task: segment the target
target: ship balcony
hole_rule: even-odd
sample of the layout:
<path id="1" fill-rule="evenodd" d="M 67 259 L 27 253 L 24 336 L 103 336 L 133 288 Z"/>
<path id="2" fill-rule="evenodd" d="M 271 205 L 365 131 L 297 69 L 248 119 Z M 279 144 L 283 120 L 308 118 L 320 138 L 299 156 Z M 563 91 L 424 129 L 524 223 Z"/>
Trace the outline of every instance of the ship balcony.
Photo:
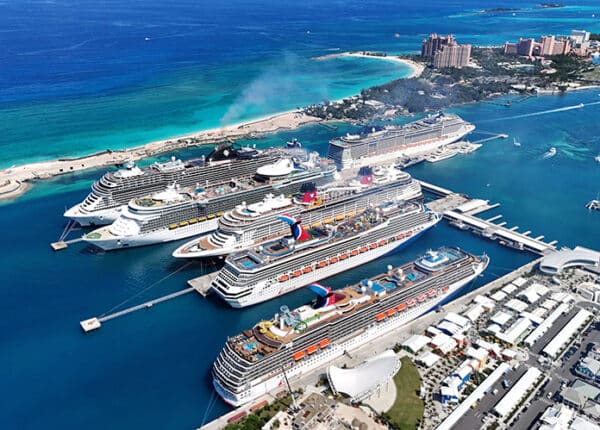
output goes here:
<path id="1" fill-rule="evenodd" d="M 141 229 L 139 224 L 136 220 L 128 218 L 123 217 L 119 217 L 114 223 L 110 225 L 108 229 L 112 235 L 117 236 L 131 236 L 139 234 Z"/>

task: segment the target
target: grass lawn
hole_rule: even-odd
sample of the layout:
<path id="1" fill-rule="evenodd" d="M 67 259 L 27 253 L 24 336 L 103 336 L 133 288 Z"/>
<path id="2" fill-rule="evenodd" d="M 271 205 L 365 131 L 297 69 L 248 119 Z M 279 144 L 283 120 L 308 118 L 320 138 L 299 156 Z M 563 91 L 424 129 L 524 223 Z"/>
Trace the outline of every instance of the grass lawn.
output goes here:
<path id="1" fill-rule="evenodd" d="M 395 402 L 391 409 L 386 414 L 399 430 L 414 430 L 417 426 L 417 421 L 423 417 L 424 409 L 424 404 L 417 394 L 421 384 L 421 380 L 418 372 L 411 360 L 407 357 L 403 357 L 401 360 L 402 365 L 400 370 L 394 377 L 394 381 L 396 385 L 397 393 Z"/>

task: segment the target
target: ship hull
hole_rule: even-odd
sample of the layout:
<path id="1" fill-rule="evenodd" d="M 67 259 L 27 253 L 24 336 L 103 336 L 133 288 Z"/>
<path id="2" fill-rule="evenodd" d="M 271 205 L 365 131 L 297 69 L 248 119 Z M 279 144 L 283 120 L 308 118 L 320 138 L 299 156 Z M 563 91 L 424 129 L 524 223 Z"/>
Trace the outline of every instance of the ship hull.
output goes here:
<path id="1" fill-rule="evenodd" d="M 283 282 L 274 282 L 269 284 L 268 280 L 260 281 L 253 289 L 252 294 L 237 299 L 228 297 L 221 296 L 229 305 L 235 308 L 241 308 L 254 305 L 293 291 L 310 284 L 336 275 L 372 261 L 385 255 L 394 252 L 407 245 L 418 238 L 435 225 L 441 218 L 437 217 L 421 226 L 421 230 L 411 235 L 405 235 L 404 239 L 400 239 L 393 241 L 389 241 L 384 245 L 378 246 L 374 249 L 370 249 L 366 252 L 337 262 L 294 278 L 293 277 Z M 216 293 L 220 294 L 219 290 L 215 289 Z"/>
<path id="2" fill-rule="evenodd" d="M 198 238 L 184 244 L 173 252 L 174 258 L 207 258 L 224 257 L 232 253 L 246 250 L 252 247 L 258 246 L 274 238 L 270 237 L 263 240 L 255 239 L 243 240 L 247 236 L 243 236 L 221 247 L 216 246 L 210 249 L 204 249 L 197 246 L 201 238 Z M 402 200 L 407 201 L 423 197 L 420 186 L 414 186 L 410 185 L 387 201 L 398 201 Z M 283 230 L 282 236 L 286 234 L 288 230 Z M 324 213 L 323 218 L 331 217 Z M 305 213 L 302 213 L 298 216 L 303 217 Z M 317 222 L 314 218 L 311 222 Z M 315 211 L 320 210 L 317 207 Z"/>
<path id="3" fill-rule="evenodd" d="M 390 161 L 390 159 L 394 159 L 406 156 L 414 156 L 433 151 L 445 145 L 458 141 L 474 130 L 475 126 L 465 126 L 461 132 L 451 134 L 443 138 L 437 139 L 430 142 L 399 146 L 396 150 L 383 153 L 378 155 L 358 158 L 359 159 L 346 158 L 342 160 L 341 168 L 343 169 L 360 167 L 385 163 Z"/>
<path id="4" fill-rule="evenodd" d="M 81 206 L 81 203 L 72 207 L 65 212 L 64 216 L 77 222 L 82 227 L 107 225 L 111 224 L 119 217 L 121 213 L 128 205 L 119 206 L 91 212 L 84 211 Z"/>
<path id="5" fill-rule="evenodd" d="M 217 222 L 218 218 L 205 221 L 171 230 L 167 228 L 131 236 L 114 236 L 110 235 L 105 238 L 94 239 L 84 235 L 83 241 L 107 251 L 137 247 L 145 246 L 185 239 L 190 237 L 204 234 L 215 230 L 218 226 Z"/>
<path id="6" fill-rule="evenodd" d="M 439 290 L 436 296 L 392 316 L 383 321 L 368 327 L 358 335 L 342 342 L 332 342 L 330 346 L 312 356 L 308 360 L 304 360 L 293 365 L 290 369 L 286 370 L 286 376 L 291 380 L 321 367 L 335 359 L 342 356 L 345 352 L 350 352 L 378 338 L 402 327 L 434 309 L 440 304 L 459 292 L 461 288 L 476 278 L 486 267 L 486 263 L 480 263 L 473 274 L 450 285 L 446 291 Z M 280 387 L 284 384 L 283 374 L 279 373 L 263 381 L 251 381 L 250 388 L 238 394 L 231 393 L 222 387 L 213 376 L 213 386 L 224 401 L 234 406 L 239 406 L 249 402 Z"/>

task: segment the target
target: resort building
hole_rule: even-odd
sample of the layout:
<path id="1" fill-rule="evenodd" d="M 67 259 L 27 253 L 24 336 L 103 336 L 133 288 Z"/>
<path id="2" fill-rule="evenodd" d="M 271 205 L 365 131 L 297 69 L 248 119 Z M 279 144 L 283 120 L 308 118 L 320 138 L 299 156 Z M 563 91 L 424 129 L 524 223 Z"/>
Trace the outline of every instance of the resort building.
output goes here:
<path id="1" fill-rule="evenodd" d="M 433 68 L 448 68 L 452 67 L 457 68 L 466 67 L 469 63 L 471 51 L 471 45 L 458 45 L 452 34 L 445 36 L 441 36 L 434 33 L 422 42 L 421 56 L 432 59 Z"/>
<path id="2" fill-rule="evenodd" d="M 561 35 L 547 35 L 541 36 L 539 42 L 532 38 L 520 38 L 517 43 L 506 42 L 504 46 L 504 55 L 516 55 L 530 57 L 544 57 L 548 56 L 574 54 L 580 56 L 587 56 L 589 53 L 589 41 L 590 33 L 583 30 L 573 30 L 569 36 Z"/>

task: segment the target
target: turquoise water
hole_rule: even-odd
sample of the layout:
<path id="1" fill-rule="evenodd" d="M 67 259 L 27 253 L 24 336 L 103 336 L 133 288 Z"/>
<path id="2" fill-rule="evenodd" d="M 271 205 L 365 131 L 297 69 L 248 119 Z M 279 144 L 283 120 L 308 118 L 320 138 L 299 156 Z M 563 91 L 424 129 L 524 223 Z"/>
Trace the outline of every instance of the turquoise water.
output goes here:
<path id="1" fill-rule="evenodd" d="M 249 66 L 240 65 L 237 70 L 231 66 L 224 74 L 221 70 L 196 71 L 192 77 L 185 71 L 168 82 L 146 83 L 147 88 L 116 94 L 87 96 L 82 98 L 62 100 L 50 103 L 28 103 L 15 109 L 0 109 L 0 120 L 5 126 L 0 138 L 0 146 L 5 152 L 0 167 L 8 167 L 14 164 L 56 158 L 67 155 L 80 155 L 106 149 L 121 149 L 156 140 L 221 126 L 326 100 L 334 100 L 358 93 L 361 89 L 406 76 L 411 70 L 405 65 L 388 61 L 350 57 L 318 61 L 283 53 L 281 58 Z M 243 75 L 252 82 L 246 87 L 244 81 L 236 83 L 236 75 Z"/>
<path id="2" fill-rule="evenodd" d="M 429 31 L 454 32 L 461 41 L 495 44 L 527 35 L 569 31 L 577 27 L 599 32 L 597 2 L 587 1 L 560 9 L 542 10 L 527 2 L 517 14 L 474 15 L 475 10 L 495 6 L 469 1 L 436 2 L 414 5 L 395 1 L 359 2 L 231 2 L 219 4 L 175 0 L 166 8 L 156 1 L 56 2 L 26 1 L 0 4 L 0 144 L 2 165 L 131 145 L 218 124 L 233 105 L 240 119 L 330 97 L 336 98 L 406 71 L 393 63 L 345 59 L 317 63 L 309 58 L 337 51 L 368 49 L 410 53 Z M 41 182 L 20 200 L 0 205 L 2 260 L 0 267 L 0 374 L 2 385 L 0 428 L 194 428 L 230 409 L 213 394 L 209 370 L 226 338 L 275 313 L 283 303 L 293 308 L 313 298 L 311 292 L 302 290 L 249 309 L 233 310 L 216 299 L 187 295 L 107 323 L 98 331 L 83 335 L 78 321 L 179 290 L 188 279 L 214 269 L 214 265 L 176 262 L 170 255 L 180 242 L 113 253 L 102 253 L 78 243 L 56 254 L 47 245 L 58 238 L 64 226 L 63 209 L 83 199 L 102 169 Z M 504 107 L 501 100 L 454 108 L 481 131 L 509 133 L 510 138 L 486 143 L 479 151 L 434 164 L 422 164 L 409 169 L 414 176 L 477 197 L 502 204 L 484 217 L 502 213 L 506 222 L 563 244 L 598 247 L 599 213 L 586 210 L 584 204 L 600 192 L 600 165 L 592 160 L 600 151 L 597 122 L 600 110 L 598 90 L 538 97 Z M 416 242 L 399 252 L 321 283 L 335 288 L 359 281 L 441 245 L 455 246 L 491 256 L 490 267 L 468 289 L 475 288 L 530 260 L 534 256 L 511 250 L 440 223 Z M 296 136 L 306 147 L 325 152 L 328 140 L 357 128 L 344 124 L 334 131 L 315 125 L 248 142 L 263 147 L 280 144 Z M 271 83 L 256 100 L 247 95 L 254 82 Z M 209 152 L 208 147 L 174 153 L 185 158 Z M 555 158 L 542 159 L 551 145 L 558 149 Z"/>

